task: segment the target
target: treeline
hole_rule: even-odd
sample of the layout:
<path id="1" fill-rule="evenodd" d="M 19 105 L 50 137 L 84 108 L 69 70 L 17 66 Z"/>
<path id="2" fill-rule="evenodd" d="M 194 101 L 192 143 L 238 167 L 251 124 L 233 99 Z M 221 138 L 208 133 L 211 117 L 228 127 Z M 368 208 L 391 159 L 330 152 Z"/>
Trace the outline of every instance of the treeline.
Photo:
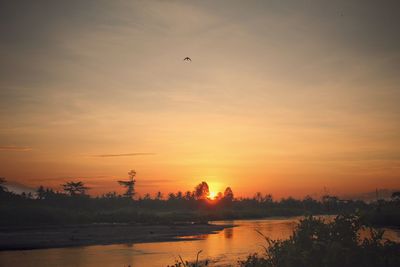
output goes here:
<path id="1" fill-rule="evenodd" d="M 326 195 L 317 200 L 307 196 L 303 199 L 285 198 L 277 201 L 269 194 L 256 193 L 253 198 L 235 198 L 233 191 L 229 186 L 223 193 L 219 193 L 214 200 L 209 198 L 209 188 L 206 182 L 201 182 L 192 191 L 171 193 L 164 195 L 160 191 L 152 197 L 146 193 L 142 198 L 135 195 L 135 171 L 129 171 L 129 180 L 117 182 L 126 189 L 125 194 L 119 194 L 112 192 L 95 197 L 90 197 L 87 193 L 89 189 L 82 181 L 71 181 L 62 185 L 63 191 L 60 192 L 40 185 L 35 194 L 29 193 L 17 194 L 7 191 L 5 178 L 0 178 L 0 226 L 45 225 L 95 223 L 164 223 L 191 222 L 206 222 L 210 220 L 257 218 L 273 216 L 291 216 L 321 214 L 336 214 L 340 212 L 357 213 L 369 223 L 376 225 L 391 225 L 400 226 L 400 193 L 394 193 L 391 201 L 380 200 L 372 203 L 366 203 L 362 201 L 343 200 L 335 196 Z"/>

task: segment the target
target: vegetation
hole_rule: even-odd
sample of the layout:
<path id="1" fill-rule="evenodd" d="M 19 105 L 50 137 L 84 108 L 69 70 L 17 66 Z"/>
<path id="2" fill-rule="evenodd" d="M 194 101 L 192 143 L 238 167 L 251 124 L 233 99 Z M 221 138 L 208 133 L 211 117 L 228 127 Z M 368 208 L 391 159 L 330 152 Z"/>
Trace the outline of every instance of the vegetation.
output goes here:
<path id="1" fill-rule="evenodd" d="M 246 260 L 238 262 L 240 266 L 245 267 L 332 267 L 362 267 L 393 267 L 400 266 L 400 244 L 384 240 L 382 239 L 383 232 L 369 228 L 370 236 L 365 238 L 361 238 L 360 233 L 362 229 L 365 229 L 360 218 L 353 215 L 340 215 L 335 218 L 333 222 L 326 223 L 321 219 L 309 217 L 301 221 L 291 237 L 287 240 L 271 240 L 265 237 L 268 244 L 265 255 L 260 256 L 256 254 L 251 254 Z"/>
<path id="2" fill-rule="evenodd" d="M 136 171 L 134 170 L 128 171 L 129 179 L 128 181 L 118 181 L 118 183 L 126 188 L 126 192 L 125 192 L 124 196 L 130 198 L 130 199 L 134 197 L 135 193 L 134 187 L 136 180 L 134 180 L 135 175 L 136 177 Z"/>
<path id="3" fill-rule="evenodd" d="M 135 180 L 136 172 L 133 170 L 128 173 L 130 180 L 117 182 L 127 190 L 122 196 L 114 192 L 110 192 L 98 197 L 92 197 L 87 194 L 89 188 L 81 181 L 70 181 L 61 185 L 64 191 L 60 192 L 44 186 L 38 187 L 36 194 L 24 193 L 20 195 L 7 191 L 5 178 L 0 178 L 0 226 L 13 226 L 102 223 L 152 223 L 159 224 L 183 222 L 206 222 L 210 220 L 257 218 L 273 216 L 291 216 L 321 214 L 336 214 L 340 212 L 357 213 L 365 224 L 383 226 L 400 226 L 400 203 L 399 194 L 394 193 L 391 201 L 380 200 L 372 203 L 366 203 L 362 201 L 342 200 L 337 197 L 327 195 L 318 200 L 308 197 L 300 200 L 289 197 L 278 201 L 273 199 L 272 195 L 258 192 L 251 198 L 235 198 L 233 190 L 228 186 L 223 193 L 218 193 L 214 200 L 209 198 L 209 188 L 206 182 L 199 183 L 192 191 L 171 193 L 164 195 L 159 191 L 153 198 L 149 193 L 139 198 L 135 193 Z"/>
<path id="4" fill-rule="evenodd" d="M 184 261 L 181 256 L 179 256 L 179 260 L 177 260 L 176 259 L 175 264 L 166 266 L 169 267 L 204 267 L 209 265 L 209 260 L 199 261 L 199 256 L 202 251 L 201 249 L 197 254 L 196 260 L 194 262 Z"/>

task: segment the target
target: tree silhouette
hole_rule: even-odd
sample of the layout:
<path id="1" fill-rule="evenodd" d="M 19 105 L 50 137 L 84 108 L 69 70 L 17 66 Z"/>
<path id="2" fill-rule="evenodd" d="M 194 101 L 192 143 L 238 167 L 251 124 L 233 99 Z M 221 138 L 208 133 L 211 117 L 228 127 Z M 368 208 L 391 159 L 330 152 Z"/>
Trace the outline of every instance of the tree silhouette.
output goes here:
<path id="1" fill-rule="evenodd" d="M 391 197 L 393 201 L 400 201 L 400 191 L 395 191 L 397 192 L 393 192 L 391 196 Z"/>
<path id="2" fill-rule="evenodd" d="M 41 185 L 42 186 L 38 186 L 40 187 L 36 190 L 37 198 L 40 199 L 40 200 L 45 198 L 46 192 L 45 188 Z"/>
<path id="3" fill-rule="evenodd" d="M 135 190 L 134 188 L 136 180 L 134 180 L 135 175 L 136 177 L 136 172 L 135 170 L 131 170 L 128 172 L 129 180 L 127 181 L 118 181 L 119 184 L 126 188 L 126 193 L 125 191 L 124 196 L 131 199 L 133 198 L 135 194 Z"/>
<path id="4" fill-rule="evenodd" d="M 176 195 L 173 193 L 169 193 L 168 196 L 168 200 L 175 200 L 176 199 Z"/>
<path id="5" fill-rule="evenodd" d="M 195 191 L 194 191 L 196 199 L 206 199 L 209 195 L 209 187 L 207 183 L 203 181 L 195 187 Z"/>
<path id="6" fill-rule="evenodd" d="M 229 187 L 227 187 L 224 192 L 224 199 L 230 201 L 232 201 L 234 199 L 234 195 L 232 189 Z"/>
<path id="7" fill-rule="evenodd" d="M 260 203 L 264 201 L 264 200 L 263 196 L 261 192 L 257 192 L 254 197 L 254 201 L 255 200 Z"/>
<path id="8" fill-rule="evenodd" d="M 7 187 L 5 186 L 6 182 L 6 179 L 4 177 L 0 177 L 0 192 L 5 192 L 7 191 Z"/>
<path id="9" fill-rule="evenodd" d="M 156 200 L 162 200 L 163 196 L 161 192 L 160 191 L 158 192 L 157 193 L 155 197 Z"/>
<path id="10" fill-rule="evenodd" d="M 193 200 L 194 199 L 194 195 L 193 192 L 189 191 L 188 190 L 185 194 L 184 199 L 189 200 Z"/>
<path id="11" fill-rule="evenodd" d="M 65 192 L 71 196 L 76 196 L 81 195 L 81 196 L 86 194 L 86 192 L 89 188 L 84 186 L 84 183 L 81 181 L 76 182 L 70 181 L 72 182 L 68 182 L 62 185 Z"/>

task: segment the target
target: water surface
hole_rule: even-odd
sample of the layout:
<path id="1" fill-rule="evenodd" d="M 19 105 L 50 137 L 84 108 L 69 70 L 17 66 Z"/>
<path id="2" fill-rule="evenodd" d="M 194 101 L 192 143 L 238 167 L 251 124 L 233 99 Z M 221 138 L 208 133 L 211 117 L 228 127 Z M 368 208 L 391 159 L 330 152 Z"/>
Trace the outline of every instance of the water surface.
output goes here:
<path id="1" fill-rule="evenodd" d="M 290 236 L 300 217 L 289 218 L 250 220 L 218 221 L 213 223 L 220 224 L 233 224 L 238 226 L 231 228 L 227 228 L 215 234 L 196 236 L 200 240 L 194 240 L 182 237 L 183 241 L 112 245 L 63 248 L 0 252 L 0 266 L 28 267 L 47 266 L 107 267 L 128 266 L 164 266 L 174 263 L 180 254 L 185 260 L 195 260 L 196 253 L 201 250 L 200 259 L 207 258 L 217 262 L 217 266 L 234 264 L 240 259 L 244 258 L 251 253 L 264 251 L 265 242 L 258 231 L 273 239 L 284 239 Z M 387 229 L 385 237 L 398 242 L 400 241 L 400 230 Z"/>

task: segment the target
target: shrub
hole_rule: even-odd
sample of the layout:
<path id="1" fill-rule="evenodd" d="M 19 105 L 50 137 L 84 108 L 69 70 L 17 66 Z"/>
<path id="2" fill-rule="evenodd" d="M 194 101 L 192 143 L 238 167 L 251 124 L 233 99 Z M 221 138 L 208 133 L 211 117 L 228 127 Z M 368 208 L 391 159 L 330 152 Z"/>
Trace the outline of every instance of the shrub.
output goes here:
<path id="1" fill-rule="evenodd" d="M 310 216 L 301 221 L 291 237 L 287 240 L 271 240 L 265 237 L 268 244 L 265 255 L 259 255 L 255 254 L 249 255 L 247 259 L 239 262 L 239 266 L 246 267 L 339 267 L 384 267 L 396 267 L 400 266 L 400 245 L 390 241 L 382 240 L 383 231 L 375 230 L 371 228 L 367 228 L 370 234 L 369 238 L 360 238 L 360 231 L 365 228 L 360 222 L 358 217 L 351 215 L 339 215 L 331 222 L 326 222 L 320 219 Z"/>

